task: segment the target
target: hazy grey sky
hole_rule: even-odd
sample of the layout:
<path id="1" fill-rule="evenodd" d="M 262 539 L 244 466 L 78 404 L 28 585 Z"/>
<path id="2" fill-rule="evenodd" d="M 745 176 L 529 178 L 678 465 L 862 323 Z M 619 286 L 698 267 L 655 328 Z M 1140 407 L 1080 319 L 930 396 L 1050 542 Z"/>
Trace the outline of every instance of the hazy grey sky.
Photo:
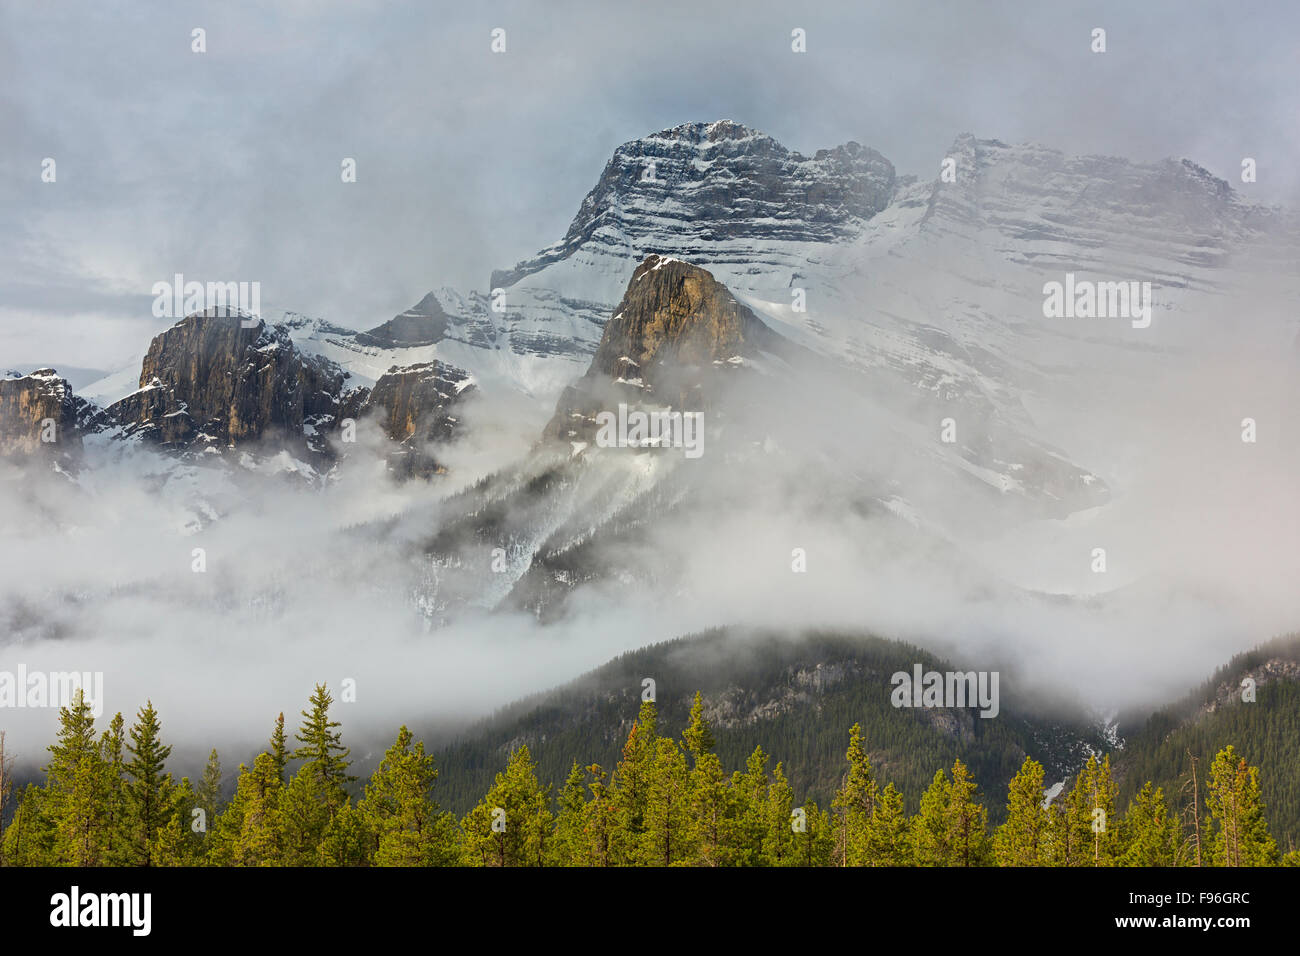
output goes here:
<path id="1" fill-rule="evenodd" d="M 1147 161 L 1169 156 L 1190 157 L 1261 201 L 1293 204 L 1298 185 L 1300 13 L 1294 3 L 930 3 L 657 2 L 375 3 L 358 0 L 186 3 L 1 3 L 0 28 L 0 367 L 42 363 L 106 367 L 134 360 L 163 321 L 150 316 L 150 286 L 175 274 L 261 282 L 263 307 L 294 309 L 362 328 L 383 321 L 438 285 L 485 289 L 490 269 L 509 266 L 560 236 L 613 149 L 622 142 L 681 122 L 727 118 L 760 128 L 802 153 L 854 139 L 884 152 L 901 171 L 929 177 L 959 132 Z M 1241 157 L 1258 159 L 1259 183 L 1239 184 Z M 340 183 L 342 158 L 358 160 L 358 183 Z M 1105 55 L 1089 51 L 1093 27 L 1108 31 Z M 505 54 L 490 52 L 490 31 L 507 30 Z M 807 54 L 791 53 L 790 32 L 806 30 Z M 207 53 L 190 52 L 194 27 L 206 29 Z M 40 182 L 44 157 L 57 161 L 57 183 Z"/>

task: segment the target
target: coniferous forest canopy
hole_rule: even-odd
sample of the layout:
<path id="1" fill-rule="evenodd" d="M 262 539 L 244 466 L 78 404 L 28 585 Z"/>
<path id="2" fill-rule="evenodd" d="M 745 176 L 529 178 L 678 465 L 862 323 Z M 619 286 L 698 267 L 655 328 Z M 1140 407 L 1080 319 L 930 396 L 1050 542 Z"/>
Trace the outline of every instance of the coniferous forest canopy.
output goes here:
<path id="1" fill-rule="evenodd" d="M 120 713 L 99 729 L 83 695 L 61 710 L 57 740 L 49 746 L 44 782 L 1 797 L 15 806 L 0 843 L 0 864 L 7 866 L 1218 866 L 1300 866 L 1300 850 L 1279 848 L 1262 795 L 1269 768 L 1250 764 L 1233 744 L 1198 753 L 1192 746 L 1208 737 L 1189 734 L 1184 772 L 1144 753 L 1137 766 L 1154 766 L 1168 784 L 1116 780 L 1109 755 L 1090 754 L 1056 798 L 1044 804 L 1044 765 L 1028 756 L 996 793 L 983 791 L 961 759 L 937 768 L 910 811 L 908 797 L 872 765 L 870 741 L 856 722 L 849 728 L 837 785 L 828 801 L 807 800 L 792 787 L 780 756 L 759 745 L 733 770 L 724 765 L 698 692 L 679 731 L 666 728 L 653 701 L 642 701 L 615 761 L 588 764 L 576 753 L 560 787 L 543 783 L 528 745 L 516 746 L 472 807 L 459 816 L 439 806 L 439 766 L 404 725 L 368 780 L 357 779 L 328 688 L 318 684 L 294 732 L 278 714 L 265 750 L 239 767 L 233 795 L 223 796 L 221 759 L 214 749 L 198 781 L 171 776 L 161 717 L 147 701 L 128 726 Z"/>

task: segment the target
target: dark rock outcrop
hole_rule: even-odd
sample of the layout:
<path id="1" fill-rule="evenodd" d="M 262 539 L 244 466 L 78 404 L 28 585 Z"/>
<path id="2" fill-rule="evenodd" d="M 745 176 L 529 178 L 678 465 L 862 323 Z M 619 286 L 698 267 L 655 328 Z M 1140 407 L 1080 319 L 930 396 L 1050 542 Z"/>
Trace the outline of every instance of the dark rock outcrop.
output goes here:
<path id="1" fill-rule="evenodd" d="M 130 435 L 136 434 L 163 445 L 182 449 L 197 442 L 224 446 L 270 439 L 310 439 L 335 425 L 345 373 L 333 362 L 300 353 L 282 328 L 261 323 L 246 328 L 239 318 L 195 313 L 154 338 L 142 365 L 139 390 L 109 407 L 107 415 Z"/>
<path id="2" fill-rule="evenodd" d="M 0 455 L 17 457 L 25 455 L 42 454 L 74 455 L 81 450 L 83 433 L 90 426 L 99 410 L 92 404 L 74 395 L 66 379 L 61 378 L 54 369 L 42 368 L 24 376 L 14 372 L 0 380 Z"/>
<path id="3" fill-rule="evenodd" d="M 565 441 L 589 441 L 596 427 L 595 415 L 622 402 L 630 405 L 670 406 L 683 411 L 701 411 L 716 405 L 716 389 L 721 379 L 733 375 L 762 350 L 779 347 L 778 337 L 706 270 L 674 258 L 651 255 L 635 271 L 622 300 L 606 327 L 587 374 L 562 394 L 544 436 Z"/>
<path id="4" fill-rule="evenodd" d="M 647 388 L 653 388 L 667 370 L 689 366 L 700 367 L 754 353 L 760 343 L 768 343 L 773 336 L 760 320 L 707 271 L 675 258 L 651 255 L 636 269 L 623 299 L 605 330 L 589 371 L 589 377 L 625 377 L 629 359 L 638 368 Z"/>
<path id="5" fill-rule="evenodd" d="M 154 338 L 142 365 L 138 389 L 103 410 L 74 395 L 68 383 L 49 368 L 0 380 L 0 454 L 14 456 L 46 451 L 69 455 L 81 451 L 83 434 L 102 431 L 115 438 L 134 438 L 184 455 L 257 445 L 288 450 L 318 464 L 328 463 L 338 452 L 329 440 L 344 421 L 374 417 L 397 447 L 388 455 L 391 470 L 402 476 L 430 476 L 447 470 L 430 454 L 433 447 L 453 440 L 460 428 L 456 407 L 474 390 L 467 372 L 438 361 L 389 369 L 372 388 L 346 386 L 347 375 L 334 361 L 299 351 L 290 337 L 290 327 L 259 322 L 246 327 L 240 317 L 203 313 L 189 316 Z"/>
<path id="6" fill-rule="evenodd" d="M 421 347 L 434 344 L 442 340 L 447 334 L 450 319 L 432 291 L 413 307 L 377 327 L 354 335 L 359 344 L 381 348 Z"/>
<path id="7" fill-rule="evenodd" d="M 429 452 L 429 446 L 449 443 L 455 439 L 460 429 L 457 407 L 474 389 L 464 371 L 444 363 L 435 361 L 404 367 L 393 367 L 376 381 L 361 409 L 361 415 L 375 415 L 388 437 L 400 445 L 387 456 L 390 469 L 400 477 L 424 477 L 444 473 L 447 469 Z"/>
<path id="8" fill-rule="evenodd" d="M 376 382 L 367 399 L 363 413 L 373 410 L 380 418 L 386 432 L 391 439 L 401 442 L 410 440 L 426 442 L 451 439 L 459 419 L 448 413 L 473 386 L 466 382 L 466 374 L 453 366 L 435 361 L 404 367 L 393 367 Z"/>

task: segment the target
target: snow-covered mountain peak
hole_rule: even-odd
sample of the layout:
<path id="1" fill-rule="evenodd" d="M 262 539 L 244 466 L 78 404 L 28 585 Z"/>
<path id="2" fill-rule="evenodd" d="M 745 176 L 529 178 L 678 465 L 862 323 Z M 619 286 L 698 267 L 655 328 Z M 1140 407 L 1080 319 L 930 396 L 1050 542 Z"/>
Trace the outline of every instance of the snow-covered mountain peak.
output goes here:
<path id="1" fill-rule="evenodd" d="M 942 174 L 935 179 L 927 222 L 938 219 L 929 228 L 941 230 L 989 226 L 1018 241 L 1056 243 L 1075 242 L 1090 248 L 1113 247 L 1129 253 L 1148 239 L 1178 240 L 1201 249 L 1198 256 L 1193 249 L 1180 258 L 1189 263 L 1204 262 L 1224 240 L 1242 238 L 1271 219 L 1267 210 L 1247 203 L 1229 184 L 1190 160 L 1165 159 L 1154 163 L 1137 163 L 1121 157 L 1094 155 L 1071 156 L 1040 144 L 1008 145 L 996 139 L 979 139 L 968 133 L 957 137 L 942 160 Z"/>
<path id="2" fill-rule="evenodd" d="M 512 269 L 492 273 L 492 288 L 508 288 L 554 264 L 581 254 L 583 262 L 603 257 L 632 258 L 632 265 L 656 251 L 682 252 L 701 263 L 748 261 L 793 262 L 778 246 L 789 243 L 838 241 L 857 232 L 862 222 L 884 209 L 894 196 L 896 177 L 893 165 L 879 153 L 855 142 L 819 151 L 811 158 L 792 152 L 767 135 L 726 120 L 685 124 L 625 143 L 616 149 L 594 188 L 587 194 L 563 239 Z"/>

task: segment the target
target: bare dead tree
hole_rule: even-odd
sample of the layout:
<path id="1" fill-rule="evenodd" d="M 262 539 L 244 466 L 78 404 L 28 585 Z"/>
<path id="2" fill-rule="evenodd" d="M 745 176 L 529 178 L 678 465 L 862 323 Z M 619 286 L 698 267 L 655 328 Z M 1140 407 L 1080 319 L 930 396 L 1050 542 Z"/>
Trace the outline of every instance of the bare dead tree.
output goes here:
<path id="1" fill-rule="evenodd" d="M 5 745 L 5 731 L 0 730 L 0 835 L 2 835 L 5 816 L 8 805 L 8 799 L 12 789 L 12 776 L 11 771 L 13 760 L 7 753 Z M 3 840 L 0 838 L 0 865 L 3 865 Z"/>
<path id="2" fill-rule="evenodd" d="M 1201 857 L 1201 831 L 1199 815 L 1199 790 L 1196 758 L 1188 748 L 1187 753 L 1191 768 L 1189 776 L 1184 782 L 1182 789 L 1185 793 L 1190 786 L 1192 793 L 1192 802 L 1189 808 L 1193 831 L 1186 841 L 1193 846 L 1195 862 L 1194 866 L 1198 867 L 1202 866 Z"/>

